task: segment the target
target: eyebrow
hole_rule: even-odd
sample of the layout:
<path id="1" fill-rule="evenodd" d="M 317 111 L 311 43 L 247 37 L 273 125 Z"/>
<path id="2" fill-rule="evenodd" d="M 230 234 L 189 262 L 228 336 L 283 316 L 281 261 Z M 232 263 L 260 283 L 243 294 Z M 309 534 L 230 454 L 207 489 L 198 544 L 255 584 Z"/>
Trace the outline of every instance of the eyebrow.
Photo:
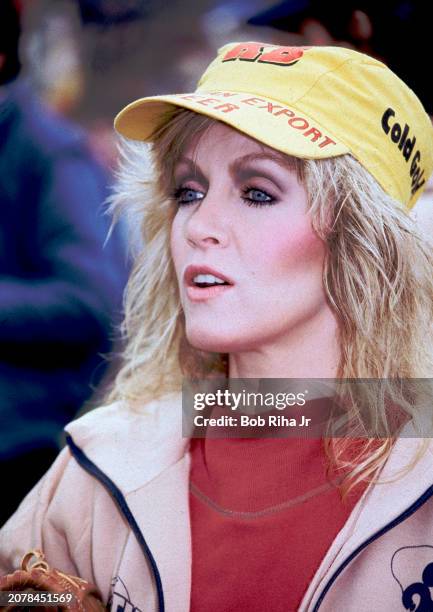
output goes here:
<path id="1" fill-rule="evenodd" d="M 232 176 L 236 176 L 242 180 L 246 180 L 258 174 L 275 183 L 280 190 L 282 190 L 282 185 L 277 179 L 274 174 L 266 172 L 264 169 L 257 170 L 251 166 L 255 161 L 271 161 L 277 164 L 285 170 L 292 169 L 289 160 L 286 160 L 278 155 L 275 155 L 263 152 L 264 153 L 257 153 L 247 154 L 237 159 L 230 164 L 229 169 Z"/>
<path id="2" fill-rule="evenodd" d="M 198 179 L 208 186 L 208 181 L 201 170 L 197 163 L 193 159 L 182 156 L 179 159 L 176 165 L 177 166 L 182 165 L 186 166 L 186 172 L 177 173 L 176 167 L 173 174 L 173 178 L 179 174 L 179 178 L 176 180 L 184 180 L 188 178 L 193 177 Z"/>
<path id="3" fill-rule="evenodd" d="M 282 186 L 274 175 L 263 170 L 258 171 L 253 168 L 247 166 L 257 161 L 271 161 L 277 164 L 285 170 L 294 170 L 294 164 L 292 164 L 290 158 L 287 159 L 277 154 L 274 155 L 269 153 L 264 152 L 262 153 L 254 153 L 243 155 L 232 162 L 229 166 L 229 171 L 232 176 L 237 177 L 243 180 L 250 178 L 258 174 L 275 183 L 280 190 Z M 197 178 L 208 184 L 208 182 L 199 166 L 192 158 L 181 156 L 176 164 L 187 166 L 188 174 Z M 183 179 L 187 178 L 181 173 Z"/>
<path id="4" fill-rule="evenodd" d="M 276 163 L 285 169 L 293 169 L 293 165 L 291 162 L 290 158 L 285 158 L 278 154 L 273 154 L 264 152 L 262 153 L 255 153 L 247 154 L 243 156 L 236 159 L 229 167 L 231 171 L 234 170 L 234 171 L 238 170 L 239 166 L 253 162 L 267 160 L 272 161 Z"/>

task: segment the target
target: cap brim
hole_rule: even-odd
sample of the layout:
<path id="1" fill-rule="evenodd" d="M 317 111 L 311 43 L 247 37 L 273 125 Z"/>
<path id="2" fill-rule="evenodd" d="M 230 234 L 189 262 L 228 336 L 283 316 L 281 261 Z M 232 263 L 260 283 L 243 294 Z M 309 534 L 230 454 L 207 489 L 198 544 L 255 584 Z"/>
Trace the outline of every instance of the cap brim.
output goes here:
<path id="1" fill-rule="evenodd" d="M 303 158 L 316 159 L 332 157 L 351 152 L 347 147 L 316 121 L 294 106 L 288 106 L 271 99 L 242 92 L 201 92 L 189 94 L 181 94 L 158 96 L 139 99 L 125 107 L 115 118 L 115 129 L 122 135 L 133 140 L 152 141 L 155 133 L 169 118 L 173 110 L 177 107 L 184 108 L 220 121 L 273 148 L 287 154 Z"/>

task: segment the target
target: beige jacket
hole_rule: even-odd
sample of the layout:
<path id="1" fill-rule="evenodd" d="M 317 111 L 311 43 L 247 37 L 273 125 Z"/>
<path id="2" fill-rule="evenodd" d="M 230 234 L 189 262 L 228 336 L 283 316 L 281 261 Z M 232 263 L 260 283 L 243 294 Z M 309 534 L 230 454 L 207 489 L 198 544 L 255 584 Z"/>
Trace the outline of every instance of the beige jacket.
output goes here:
<path id="1" fill-rule="evenodd" d="M 52 566 L 96 583 L 112 610 L 125 604 L 125 611 L 140 610 L 144 612 L 187 612 L 189 608 L 191 575 L 191 544 L 188 497 L 189 464 L 188 441 L 181 435 L 181 410 L 178 396 L 168 396 L 163 400 L 155 401 L 139 411 L 115 404 L 95 410 L 68 425 L 68 446 L 61 453 L 53 466 L 25 499 L 17 511 L 0 532 L 0 571 L 5 574 L 17 568 L 24 553 L 32 548 L 41 548 Z M 300 608 L 304 612 L 363 612 L 416 610 L 420 612 L 433 609 L 433 453 L 431 447 L 410 472 L 396 481 L 371 487 L 364 495 L 330 548 L 309 587 Z M 399 440 L 384 470 L 383 479 L 391 477 L 411 459 L 419 441 L 407 438 Z"/>

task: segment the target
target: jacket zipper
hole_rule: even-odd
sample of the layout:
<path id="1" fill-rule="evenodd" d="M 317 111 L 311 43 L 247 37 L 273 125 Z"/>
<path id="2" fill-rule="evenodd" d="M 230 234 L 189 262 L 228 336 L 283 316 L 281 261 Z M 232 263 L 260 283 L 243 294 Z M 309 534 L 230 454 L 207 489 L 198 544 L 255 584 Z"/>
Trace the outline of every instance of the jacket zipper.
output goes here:
<path id="1" fill-rule="evenodd" d="M 336 580 L 343 571 L 353 560 L 358 554 L 370 544 L 388 532 L 408 518 L 413 514 L 425 503 L 433 496 L 433 484 L 410 506 L 402 513 L 356 548 L 341 564 L 331 577 L 323 589 L 314 607 L 313 612 L 317 612 L 319 609 L 326 595 Z"/>
<path id="2" fill-rule="evenodd" d="M 121 491 L 107 475 L 98 468 L 74 442 L 70 434 L 66 434 L 66 441 L 73 456 L 81 467 L 100 482 L 112 497 L 120 511 L 126 520 L 135 536 L 140 547 L 151 568 L 154 579 L 157 592 L 158 606 L 158 612 L 165 612 L 165 607 L 163 589 L 160 573 L 155 560 L 135 519 Z"/>

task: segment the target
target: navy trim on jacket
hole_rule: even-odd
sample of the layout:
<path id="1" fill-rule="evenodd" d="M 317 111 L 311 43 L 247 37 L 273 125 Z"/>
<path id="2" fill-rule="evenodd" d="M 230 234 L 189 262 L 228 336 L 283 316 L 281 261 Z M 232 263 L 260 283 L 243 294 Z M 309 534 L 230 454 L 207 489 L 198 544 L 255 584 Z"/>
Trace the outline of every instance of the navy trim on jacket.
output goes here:
<path id="1" fill-rule="evenodd" d="M 144 537 L 121 491 L 107 475 L 98 468 L 74 442 L 70 434 L 66 434 L 66 441 L 73 457 L 83 469 L 100 482 L 111 496 L 132 530 L 143 553 L 151 567 L 157 589 L 158 607 L 158 612 L 164 612 L 165 608 L 163 589 L 161 578 L 156 562 Z"/>

